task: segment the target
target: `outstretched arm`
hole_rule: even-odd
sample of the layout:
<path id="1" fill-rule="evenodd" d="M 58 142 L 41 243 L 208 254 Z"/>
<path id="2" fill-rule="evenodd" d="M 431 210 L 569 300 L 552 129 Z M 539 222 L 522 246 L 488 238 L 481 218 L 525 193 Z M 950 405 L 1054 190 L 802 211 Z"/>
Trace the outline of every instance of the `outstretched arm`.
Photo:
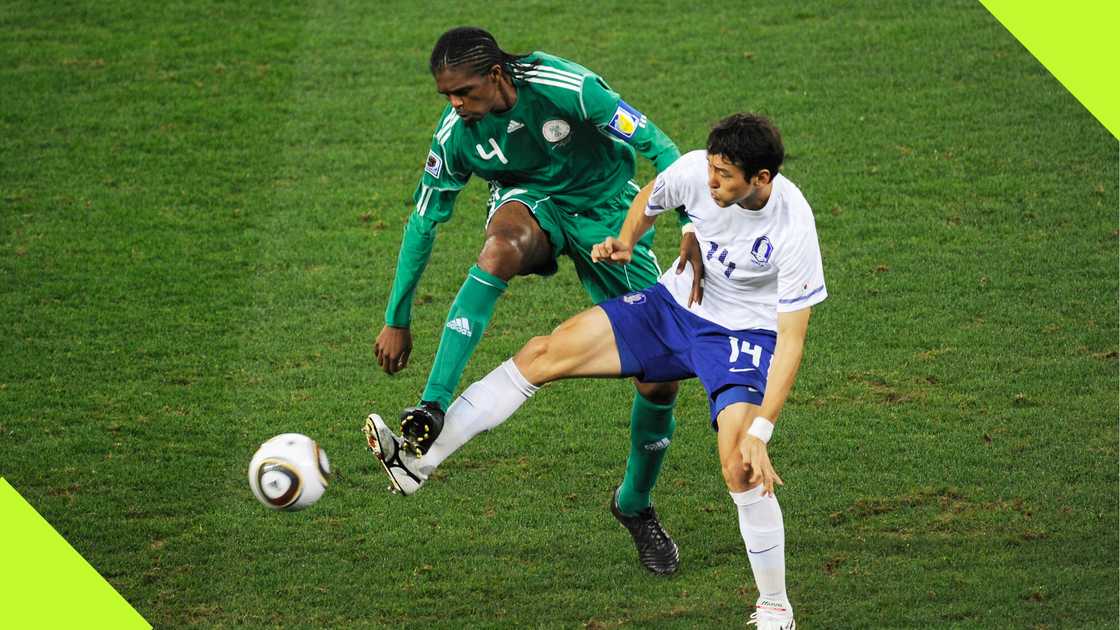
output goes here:
<path id="1" fill-rule="evenodd" d="M 619 94 L 611 89 L 602 78 L 592 75 L 584 80 L 581 92 L 581 103 L 589 120 L 620 141 L 626 143 L 639 153 L 652 162 L 658 173 L 664 172 L 681 154 L 673 141 L 640 111 L 622 99 Z"/>
<path id="2" fill-rule="evenodd" d="M 398 257 L 396 271 L 385 314 L 385 323 L 374 344 L 375 358 L 382 369 L 389 374 L 395 374 L 407 366 L 412 347 L 410 328 L 411 312 L 415 292 L 431 255 L 439 222 L 447 220 L 450 216 L 458 190 L 438 190 L 421 182 L 416 193 L 417 203 L 416 209 L 410 216 L 404 232 Z"/>
<path id="3" fill-rule="evenodd" d="M 766 494 L 771 494 L 775 483 L 782 483 L 769 460 L 766 443 L 791 390 L 800 366 L 811 308 L 805 308 L 794 312 L 779 312 L 778 317 L 778 335 L 774 354 L 771 360 L 766 390 L 758 416 L 743 435 L 739 445 L 744 466 L 751 469 L 750 484 L 762 483 Z"/>
<path id="4" fill-rule="evenodd" d="M 411 308 L 415 292 L 431 254 L 436 235 L 436 223 L 415 213 L 410 216 L 405 229 L 398 257 L 396 272 L 385 315 L 385 323 L 375 342 L 374 347 L 375 357 L 380 367 L 388 374 L 395 374 L 407 366 L 412 347 L 410 328 Z"/>
<path id="5" fill-rule="evenodd" d="M 453 139 L 451 135 L 459 118 L 448 106 L 437 125 L 419 183 L 413 196 L 414 207 L 405 229 L 398 257 L 396 271 L 385 314 L 385 323 L 374 344 L 375 358 L 382 369 L 392 375 L 407 366 L 412 347 L 411 333 L 409 329 L 413 299 L 421 277 L 429 261 L 435 239 L 438 224 L 450 219 L 458 192 L 465 184 L 470 174 L 460 175 L 453 171 Z"/>
<path id="6" fill-rule="evenodd" d="M 635 110 L 636 114 L 641 117 L 641 125 L 627 141 L 642 155 L 651 161 L 659 174 L 680 157 L 680 152 L 671 139 L 658 127 Z M 620 100 L 620 107 L 627 106 L 624 102 Z"/>
<path id="7" fill-rule="evenodd" d="M 765 396 L 759 413 L 774 423 L 777 419 L 791 390 L 800 367 L 811 309 L 805 308 L 794 312 L 782 312 L 778 314 L 778 332 L 774 356 L 772 357 Z"/>

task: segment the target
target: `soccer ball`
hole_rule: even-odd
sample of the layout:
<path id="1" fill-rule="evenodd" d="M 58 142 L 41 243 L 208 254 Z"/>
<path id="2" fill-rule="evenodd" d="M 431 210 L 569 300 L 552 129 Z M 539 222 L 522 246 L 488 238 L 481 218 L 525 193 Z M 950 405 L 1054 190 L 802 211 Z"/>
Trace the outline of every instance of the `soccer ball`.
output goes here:
<path id="1" fill-rule="evenodd" d="M 273 509 L 291 511 L 301 510 L 315 503 L 322 495 L 327 487 L 330 476 L 329 462 L 326 454 L 313 439 L 299 433 L 285 433 L 274 437 L 262 444 L 251 460 L 248 472 L 249 485 L 256 498 L 264 505 Z"/>

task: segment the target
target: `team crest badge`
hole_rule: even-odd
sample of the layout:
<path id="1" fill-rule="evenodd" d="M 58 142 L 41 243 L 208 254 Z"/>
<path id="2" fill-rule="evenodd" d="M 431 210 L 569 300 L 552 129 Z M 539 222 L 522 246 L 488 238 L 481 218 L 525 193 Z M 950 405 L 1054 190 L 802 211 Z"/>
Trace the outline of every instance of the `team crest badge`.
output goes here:
<path id="1" fill-rule="evenodd" d="M 751 250 L 751 253 L 754 264 L 760 267 L 768 266 L 773 250 L 773 246 L 767 236 L 761 236 L 755 240 Z"/>
<path id="2" fill-rule="evenodd" d="M 430 175 L 435 178 L 439 178 L 442 168 L 442 160 L 435 152 L 430 150 L 426 161 L 425 170 Z"/>
<path id="3" fill-rule="evenodd" d="M 547 141 L 554 144 L 562 141 L 568 137 L 571 130 L 568 122 L 561 119 L 554 119 L 545 122 L 542 128 L 542 135 Z"/>
<path id="4" fill-rule="evenodd" d="M 624 302 L 631 305 L 635 305 L 644 303 L 646 299 L 645 295 L 641 293 L 632 293 L 624 296 L 623 299 Z"/>

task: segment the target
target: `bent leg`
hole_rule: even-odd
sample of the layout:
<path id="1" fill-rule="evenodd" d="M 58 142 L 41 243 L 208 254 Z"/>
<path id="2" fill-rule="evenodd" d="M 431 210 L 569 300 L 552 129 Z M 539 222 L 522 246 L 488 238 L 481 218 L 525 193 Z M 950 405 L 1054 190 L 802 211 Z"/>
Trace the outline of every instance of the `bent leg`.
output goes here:
<path id="1" fill-rule="evenodd" d="M 741 402 L 729 405 L 720 411 L 717 419 L 718 427 L 717 439 L 722 475 L 730 492 L 746 492 L 749 488 L 750 470 L 743 467 L 743 459 L 738 447 L 743 435 L 749 426 L 749 420 L 754 418 L 760 408 L 756 405 Z"/>
<path id="2" fill-rule="evenodd" d="M 446 409 L 468 361 L 483 335 L 492 317 L 496 303 L 503 293 L 512 277 L 529 273 L 549 259 L 551 249 L 548 238 L 533 218 L 526 205 L 519 202 L 511 202 L 503 205 L 495 212 L 487 228 L 487 238 L 476 264 L 470 270 L 449 311 L 432 368 L 421 400 L 437 403 L 441 409 Z"/>
<path id="3" fill-rule="evenodd" d="M 793 613 L 786 592 L 784 550 L 784 522 L 779 504 L 775 495 L 764 495 L 762 484 L 756 483 L 752 488 L 749 483 L 750 471 L 744 469 L 738 444 L 759 410 L 757 405 L 739 402 L 731 404 L 720 412 L 717 419 L 719 429 L 718 442 L 721 467 L 731 498 L 737 509 L 740 532 L 748 552 L 748 558 L 760 597 L 756 606 L 757 610 L 780 614 Z"/>
<path id="4" fill-rule="evenodd" d="M 455 451 L 480 433 L 495 428 L 506 420 L 537 391 L 540 385 L 557 379 L 581 376 L 617 376 L 620 368 L 609 321 L 602 309 L 595 307 L 566 321 L 550 336 L 532 338 L 515 358 L 508 360 L 477 382 L 466 388 L 448 409 L 443 430 L 421 460 L 422 471 L 426 476 Z"/>
<path id="5" fill-rule="evenodd" d="M 480 433 L 491 430 L 512 416 L 539 388 L 526 381 L 511 359 L 507 360 L 480 380 L 467 387 L 450 406 L 445 417 L 443 429 L 420 461 L 421 472 L 427 476 L 449 456 Z"/>
<path id="6" fill-rule="evenodd" d="M 588 377 L 608 378 L 621 376 L 621 362 L 609 318 L 603 309 L 595 306 L 572 317 L 555 329 L 551 335 L 532 338 L 512 360 L 528 381 L 537 386 L 553 381 L 569 378 Z"/>

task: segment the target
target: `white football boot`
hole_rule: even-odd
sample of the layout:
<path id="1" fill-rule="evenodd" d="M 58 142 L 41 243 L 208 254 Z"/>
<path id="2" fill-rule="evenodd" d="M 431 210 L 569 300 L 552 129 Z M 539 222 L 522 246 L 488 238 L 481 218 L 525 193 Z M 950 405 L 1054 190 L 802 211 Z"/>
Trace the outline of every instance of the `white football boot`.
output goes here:
<path id="1" fill-rule="evenodd" d="M 390 479 L 392 492 L 406 496 L 414 494 L 428 478 L 430 467 L 421 467 L 419 458 L 413 453 L 401 447 L 403 440 L 393 433 L 378 414 L 374 413 L 368 416 L 363 429 L 366 436 L 369 449 L 379 461 Z"/>
<path id="2" fill-rule="evenodd" d="M 792 609 L 788 603 L 779 601 L 760 598 L 756 603 L 755 611 L 750 616 L 747 625 L 754 625 L 760 630 L 795 630 L 796 626 Z"/>

